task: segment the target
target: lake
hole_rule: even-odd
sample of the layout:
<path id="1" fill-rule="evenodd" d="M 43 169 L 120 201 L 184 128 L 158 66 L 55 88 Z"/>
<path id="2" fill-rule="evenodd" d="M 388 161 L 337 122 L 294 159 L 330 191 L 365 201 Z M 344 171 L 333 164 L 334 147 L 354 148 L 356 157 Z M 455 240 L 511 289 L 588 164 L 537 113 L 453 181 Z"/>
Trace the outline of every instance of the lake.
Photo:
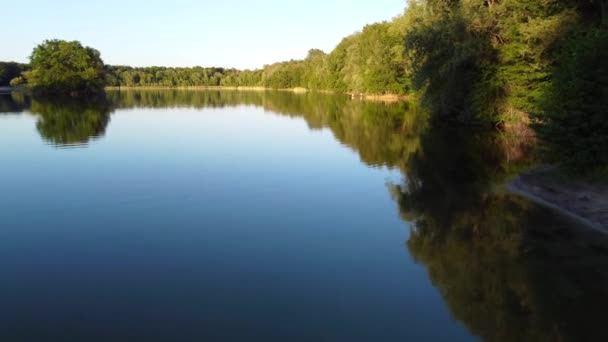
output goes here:
<path id="1" fill-rule="evenodd" d="M 550 341 L 608 341 L 603 319 L 608 312 L 608 242 L 548 210 L 504 191 L 503 184 L 529 164 L 532 154 L 526 138 L 429 124 L 425 113 L 416 104 L 367 102 L 336 95 L 261 91 L 128 90 L 108 92 L 106 98 L 71 100 L 33 99 L 18 93 L 0 95 L 0 305 L 0 339 L 4 341 Z"/>

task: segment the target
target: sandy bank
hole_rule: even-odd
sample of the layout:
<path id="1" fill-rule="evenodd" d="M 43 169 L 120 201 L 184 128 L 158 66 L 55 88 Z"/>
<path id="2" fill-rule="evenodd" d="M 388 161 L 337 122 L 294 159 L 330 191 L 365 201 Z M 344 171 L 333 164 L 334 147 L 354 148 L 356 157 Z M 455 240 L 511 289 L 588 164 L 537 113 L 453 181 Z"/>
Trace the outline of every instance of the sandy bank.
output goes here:
<path id="1" fill-rule="evenodd" d="M 594 230 L 603 232 L 608 235 L 608 184 L 598 184 L 575 180 L 565 180 L 551 167 L 542 167 L 521 175 L 510 183 L 506 188 L 510 191 L 516 193 L 562 213 L 585 226 Z"/>

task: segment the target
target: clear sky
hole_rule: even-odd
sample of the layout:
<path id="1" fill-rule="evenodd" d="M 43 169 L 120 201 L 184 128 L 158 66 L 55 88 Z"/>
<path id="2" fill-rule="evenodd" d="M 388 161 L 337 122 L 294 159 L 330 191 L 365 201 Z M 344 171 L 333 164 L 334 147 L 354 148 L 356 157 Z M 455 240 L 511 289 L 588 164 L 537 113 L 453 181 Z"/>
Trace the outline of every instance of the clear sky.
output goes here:
<path id="1" fill-rule="evenodd" d="M 389 19 L 403 12 L 406 0 L 318 0 L 296 1 L 274 0 L 224 0 L 220 1 L 198 0 L 108 0 L 104 1 L 88 0 L 47 0 L 7 1 L 1 6 L 4 13 L 1 28 L 4 32 L 0 37 L 0 61 L 26 62 L 33 47 L 46 39 L 54 38 L 79 41 L 100 51 L 105 63 L 138 66 L 160 65 L 165 66 L 215 66 L 245 68 L 254 68 L 279 61 L 303 58 L 310 48 L 319 48 L 327 52 L 331 51 L 344 37 L 360 29 L 366 24 Z"/>

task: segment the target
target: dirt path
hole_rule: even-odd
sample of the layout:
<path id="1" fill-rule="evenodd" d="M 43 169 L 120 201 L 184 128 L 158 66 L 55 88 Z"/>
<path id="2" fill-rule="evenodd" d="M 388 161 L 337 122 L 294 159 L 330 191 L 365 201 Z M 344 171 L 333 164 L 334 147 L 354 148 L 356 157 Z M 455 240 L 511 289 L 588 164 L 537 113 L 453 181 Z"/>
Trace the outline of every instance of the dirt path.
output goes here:
<path id="1" fill-rule="evenodd" d="M 594 184 L 581 181 L 563 180 L 552 167 L 542 167 L 523 174 L 509 184 L 507 189 L 541 204 L 552 208 L 568 216 L 586 226 L 595 230 L 608 234 L 608 184 Z"/>

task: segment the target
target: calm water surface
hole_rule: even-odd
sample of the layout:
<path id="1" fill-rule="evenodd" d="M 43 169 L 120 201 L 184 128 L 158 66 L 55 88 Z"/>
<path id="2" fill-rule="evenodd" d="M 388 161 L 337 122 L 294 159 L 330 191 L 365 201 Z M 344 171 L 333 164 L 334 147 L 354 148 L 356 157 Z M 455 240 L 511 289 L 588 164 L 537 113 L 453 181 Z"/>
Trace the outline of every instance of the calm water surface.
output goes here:
<path id="1" fill-rule="evenodd" d="M 424 114 L 411 104 L 364 103 L 339 96 L 274 92 L 125 91 L 108 93 L 105 99 L 73 100 L 34 100 L 16 93 L 0 95 L 0 341 L 599 341 L 608 339 L 603 323 L 608 311 L 608 244 L 600 237 L 588 234 L 554 213 L 501 190 L 501 185 L 527 162 L 528 145 L 515 137 L 429 126 Z"/>

